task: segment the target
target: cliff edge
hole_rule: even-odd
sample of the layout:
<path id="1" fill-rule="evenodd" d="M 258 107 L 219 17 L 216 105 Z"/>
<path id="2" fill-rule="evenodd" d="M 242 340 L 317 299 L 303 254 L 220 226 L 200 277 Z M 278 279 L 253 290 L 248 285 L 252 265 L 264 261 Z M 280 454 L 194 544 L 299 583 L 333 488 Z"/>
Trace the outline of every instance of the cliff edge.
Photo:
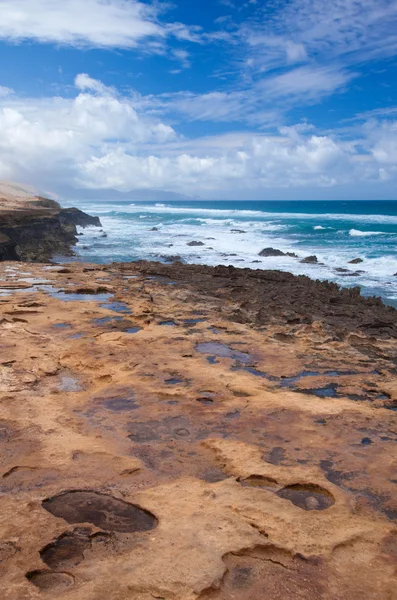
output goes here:
<path id="1" fill-rule="evenodd" d="M 63 209 L 57 201 L 40 196 L 33 188 L 10 182 L 0 181 L 0 261 L 9 260 L 17 260 L 39 262 L 46 261 L 56 254 L 61 254 L 67 256 L 73 255 L 73 247 L 77 241 L 77 233 L 76 226 L 101 226 L 99 218 L 90 216 L 76 208 Z"/>

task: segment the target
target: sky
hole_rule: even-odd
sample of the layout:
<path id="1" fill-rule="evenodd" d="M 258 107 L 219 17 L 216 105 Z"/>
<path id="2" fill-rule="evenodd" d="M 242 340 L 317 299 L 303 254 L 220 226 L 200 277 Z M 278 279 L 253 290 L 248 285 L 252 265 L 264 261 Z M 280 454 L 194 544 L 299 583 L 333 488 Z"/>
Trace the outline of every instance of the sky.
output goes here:
<path id="1" fill-rule="evenodd" d="M 36 185 L 43 190 L 59 190 L 68 185 L 79 188 L 160 189 L 208 199 L 397 199 L 397 0 L 72 0 L 0 0 L 0 178 Z"/>

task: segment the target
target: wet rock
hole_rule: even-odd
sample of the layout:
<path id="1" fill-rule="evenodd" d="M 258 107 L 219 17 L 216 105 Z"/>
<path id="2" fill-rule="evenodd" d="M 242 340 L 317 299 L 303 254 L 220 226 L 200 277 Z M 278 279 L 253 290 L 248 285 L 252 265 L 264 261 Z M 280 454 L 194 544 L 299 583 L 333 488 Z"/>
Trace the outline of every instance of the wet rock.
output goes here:
<path id="1" fill-rule="evenodd" d="M 187 243 L 187 245 L 191 247 L 195 247 L 204 246 L 204 243 L 199 241 L 192 241 Z"/>
<path id="2" fill-rule="evenodd" d="M 259 253 L 259 256 L 264 257 L 272 257 L 287 256 L 297 258 L 297 254 L 289 252 L 286 253 L 278 249 L 272 248 L 273 247 L 269 247 L 264 249 Z"/>
<path id="3" fill-rule="evenodd" d="M 91 226 L 100 227 L 102 226 L 99 217 L 89 215 L 77 208 L 73 207 L 71 208 L 61 209 L 59 216 L 62 223 L 72 223 L 76 226 L 84 227 L 83 228 Z"/>
<path id="4" fill-rule="evenodd" d="M 231 229 L 230 231 L 233 233 L 237 233 L 242 234 L 246 233 L 246 231 L 239 229 Z"/>
<path id="5" fill-rule="evenodd" d="M 349 260 L 349 264 L 359 264 L 365 261 L 362 260 L 364 259 L 358 258 L 356 258 L 354 259 L 350 261 Z"/>
<path id="6" fill-rule="evenodd" d="M 183 260 L 181 259 L 183 258 L 179 255 L 161 255 L 160 258 L 165 261 L 163 262 L 170 263 L 171 263 Z"/>
<path id="7" fill-rule="evenodd" d="M 300 263 L 305 264 L 317 264 L 318 262 L 318 260 L 317 256 L 313 255 L 309 256 L 308 256 L 301 260 L 300 259 Z"/>
<path id="8" fill-rule="evenodd" d="M 154 227 L 149 230 L 155 232 L 156 232 L 160 230 L 156 227 Z"/>

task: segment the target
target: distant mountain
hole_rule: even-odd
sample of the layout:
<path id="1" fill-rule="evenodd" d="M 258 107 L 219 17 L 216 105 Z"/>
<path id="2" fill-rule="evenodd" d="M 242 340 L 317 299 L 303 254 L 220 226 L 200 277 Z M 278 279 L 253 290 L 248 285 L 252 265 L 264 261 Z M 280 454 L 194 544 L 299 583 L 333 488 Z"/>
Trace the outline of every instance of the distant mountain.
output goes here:
<path id="1" fill-rule="evenodd" d="M 125 192 L 121 192 L 114 189 L 84 189 L 69 187 L 64 187 L 58 190 L 59 195 L 64 201 L 77 200 L 97 200 L 152 201 L 191 200 L 195 198 L 180 194 L 161 190 L 147 189 L 135 189 Z"/>

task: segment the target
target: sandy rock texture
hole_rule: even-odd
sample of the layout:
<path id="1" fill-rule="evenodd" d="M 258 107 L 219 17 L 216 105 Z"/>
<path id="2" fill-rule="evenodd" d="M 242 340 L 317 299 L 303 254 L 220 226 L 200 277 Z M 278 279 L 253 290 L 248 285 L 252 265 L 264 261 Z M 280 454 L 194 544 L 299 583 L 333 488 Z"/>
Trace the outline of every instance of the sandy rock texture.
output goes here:
<path id="1" fill-rule="evenodd" d="M 341 292 L 334 286 L 274 272 L 145 263 L 99 265 L 54 265 L 2 262 L 0 266 L 0 582 L 3 600 L 154 600 L 395 600 L 397 596 L 397 455 L 396 312 L 375 300 L 364 300 L 355 292 Z"/>

